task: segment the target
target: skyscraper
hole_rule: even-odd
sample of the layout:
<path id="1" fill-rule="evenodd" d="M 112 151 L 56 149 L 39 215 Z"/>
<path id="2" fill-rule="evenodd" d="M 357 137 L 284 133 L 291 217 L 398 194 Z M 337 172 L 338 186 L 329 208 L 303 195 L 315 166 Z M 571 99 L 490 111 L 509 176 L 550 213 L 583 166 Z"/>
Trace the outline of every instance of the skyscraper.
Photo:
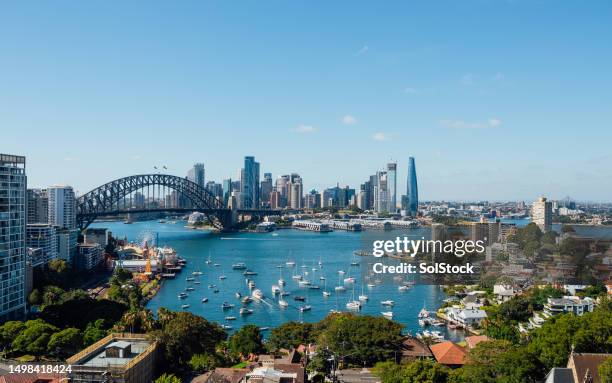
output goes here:
<path id="1" fill-rule="evenodd" d="M 37 223 L 48 223 L 48 195 L 46 189 L 27 189 L 27 213 L 28 211 L 27 222 L 28 224 Z"/>
<path id="2" fill-rule="evenodd" d="M 267 207 L 269 207 L 270 198 L 270 194 L 272 191 L 273 185 L 272 178 L 272 174 L 270 173 L 264 173 L 264 178 L 262 182 L 261 180 L 260 193 L 260 197 L 262 204 L 266 206 Z"/>
<path id="3" fill-rule="evenodd" d="M 205 165 L 202 163 L 196 163 L 188 172 L 187 178 L 191 181 L 197 184 L 204 189 L 205 185 Z"/>
<path id="4" fill-rule="evenodd" d="M 48 223 L 63 228 L 73 229 L 76 228 L 76 203 L 74 191 L 71 186 L 59 185 L 55 185 L 48 188 L 49 206 Z"/>
<path id="5" fill-rule="evenodd" d="M 228 205 L 229 199 L 233 190 L 232 185 L 232 180 L 230 179 L 225 179 L 222 181 L 223 195 L 223 201 L 226 206 Z"/>
<path id="6" fill-rule="evenodd" d="M 536 223 L 544 233 L 551 231 L 552 227 L 552 202 L 548 201 L 546 197 L 541 197 L 533 203 L 531 211 L 532 222 Z"/>
<path id="7" fill-rule="evenodd" d="M 388 212 L 388 193 L 387 184 L 388 186 L 387 177 L 387 171 L 378 171 L 376 175 L 376 183 L 374 187 L 374 210 L 379 213 Z"/>
<path id="8" fill-rule="evenodd" d="M 397 209 L 397 182 L 396 178 L 397 170 L 397 163 L 388 163 L 387 166 L 387 211 L 390 213 L 396 213 Z"/>
<path id="9" fill-rule="evenodd" d="M 0 154 L 0 258 L 1 262 L 0 273 L 0 280 L 2 280 L 2 288 L 0 288 L 0 323 L 13 319 L 21 318 L 25 314 L 26 242 L 26 220 L 27 216 L 26 205 L 26 193 L 27 185 L 25 157 L 12 155 Z"/>
<path id="10" fill-rule="evenodd" d="M 243 200 L 242 209 L 255 209 L 259 208 L 260 201 L 259 192 L 259 164 L 253 156 L 245 156 L 244 163 L 244 167 L 241 172 L 241 197 Z"/>
<path id="11" fill-rule="evenodd" d="M 418 210 L 418 190 L 416 170 L 414 157 L 409 157 L 408 171 L 407 182 L 407 194 L 408 204 L 407 209 L 409 214 L 414 217 L 417 216 Z"/>

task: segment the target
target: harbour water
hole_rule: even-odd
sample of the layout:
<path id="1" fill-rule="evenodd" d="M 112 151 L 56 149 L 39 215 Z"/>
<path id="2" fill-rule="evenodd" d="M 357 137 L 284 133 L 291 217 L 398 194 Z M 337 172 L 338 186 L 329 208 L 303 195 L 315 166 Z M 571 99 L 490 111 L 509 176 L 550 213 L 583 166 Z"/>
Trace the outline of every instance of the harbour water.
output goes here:
<path id="1" fill-rule="evenodd" d="M 187 261 L 187 265 L 175 279 L 166 280 L 158 294 L 146 306 L 154 312 L 162 306 L 172 310 L 181 310 L 182 305 L 189 304 L 188 310 L 209 320 L 224 324 L 229 324 L 235 329 L 249 323 L 264 327 L 274 327 L 288 321 L 316 322 L 324 318 L 332 310 L 347 311 L 346 303 L 364 293 L 369 299 L 363 305 L 359 313 L 380 316 L 383 311 L 393 311 L 393 319 L 405 325 L 405 331 L 414 334 L 421 329 L 418 324 L 418 313 L 424 307 L 434 311 L 446 296 L 440 287 L 417 283 L 406 291 L 400 293 L 397 283 L 386 280 L 369 288 L 362 278 L 374 257 L 355 257 L 352 252 L 363 248 L 362 233 L 342 231 L 320 233 L 289 229 L 279 230 L 269 233 L 248 233 L 216 234 L 184 227 L 184 221 L 175 224 L 146 221 L 128 225 L 118 222 L 102 222 L 92 225 L 110 229 L 114 236 L 142 243 L 146 240 L 150 243 L 158 236 L 160 245 L 172 246 Z M 251 294 L 243 274 L 244 270 L 233 270 L 232 264 L 244 262 L 249 269 L 258 274 L 249 277 L 265 295 L 264 300 L 251 302 L 248 307 L 253 310 L 253 314 L 240 316 L 239 310 L 242 305 L 236 295 L 237 291 L 243 296 Z M 278 285 L 279 277 L 287 281 L 283 289 L 291 294 L 284 298 L 290 306 L 282 309 L 278 303 L 279 297 L 272 294 L 272 285 Z M 319 290 L 299 285 L 292 275 L 307 272 L 311 283 L 321 285 Z M 461 340 L 464 332 L 435 327 L 452 340 Z M 334 287 L 350 276 L 356 277 L 354 285 L 348 284 L 345 292 L 336 292 Z M 429 229 L 412 229 L 411 237 L 429 236 Z M 202 275 L 195 277 L 201 284 L 185 281 L 195 271 L 201 271 Z M 178 295 L 189 286 L 194 287 L 186 299 L 179 299 Z M 381 301 L 392 300 L 396 303 L 393 308 L 382 306 Z M 231 309 L 223 310 L 221 306 L 225 301 L 235 306 Z M 303 312 L 299 311 L 301 305 L 310 305 L 313 309 Z M 295 295 L 307 298 L 304 302 L 294 300 Z M 288 267 L 286 262 L 295 262 L 295 268 Z M 322 296 L 325 289 L 332 294 L 328 297 Z M 224 319 L 229 316 L 237 318 L 229 322 Z M 395 235 L 407 235 L 405 230 Z M 202 303 L 202 298 L 208 298 L 208 303 Z M 210 254 L 211 264 L 205 263 Z M 338 274 L 340 270 L 346 273 L 342 276 Z M 350 264 L 359 261 L 359 266 Z"/>

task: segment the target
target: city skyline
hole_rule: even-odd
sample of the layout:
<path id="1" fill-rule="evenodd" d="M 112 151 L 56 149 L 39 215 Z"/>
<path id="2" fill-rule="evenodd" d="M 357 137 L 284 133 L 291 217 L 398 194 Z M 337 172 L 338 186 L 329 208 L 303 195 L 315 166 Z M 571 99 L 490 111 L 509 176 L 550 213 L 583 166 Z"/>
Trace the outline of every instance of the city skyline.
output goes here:
<path id="1" fill-rule="evenodd" d="M 14 38 L 0 41 L 2 152 L 27 156 L 30 186 L 37 187 L 67 183 L 83 194 L 107 181 L 129 175 L 153 172 L 153 166 L 167 165 L 168 173 L 182 176 L 196 162 L 206 163 L 208 180 L 236 179 L 245 154 L 257 157 L 263 171 L 277 175 L 299 172 L 307 189 L 321 190 L 337 183 L 354 187 L 392 160 L 398 162 L 397 180 L 407 179 L 406 158 L 419 158 L 419 191 L 423 200 L 534 200 L 542 194 L 556 200 L 569 195 L 577 200 L 606 201 L 612 184 L 612 154 L 607 144 L 612 137 L 612 113 L 604 102 L 612 82 L 608 15 L 612 7 L 608 2 L 592 2 L 589 7 L 568 3 L 519 1 L 483 4 L 479 1 L 445 2 L 443 8 L 430 4 L 393 3 L 382 10 L 372 4 L 267 4 L 249 5 L 188 2 L 168 9 L 160 4 L 125 3 L 118 15 L 113 4 L 8 4 L 0 17 L 0 31 Z M 397 195 L 405 194 L 405 182 L 398 183 Z M 105 20 L 113 17 L 112 29 Z"/>

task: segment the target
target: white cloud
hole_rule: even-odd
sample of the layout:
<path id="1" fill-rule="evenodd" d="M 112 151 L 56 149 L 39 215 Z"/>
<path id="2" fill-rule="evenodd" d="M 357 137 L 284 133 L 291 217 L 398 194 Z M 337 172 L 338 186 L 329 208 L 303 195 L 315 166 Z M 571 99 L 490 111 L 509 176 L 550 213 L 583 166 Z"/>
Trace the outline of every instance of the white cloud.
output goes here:
<path id="1" fill-rule="evenodd" d="M 404 89 L 404 93 L 411 94 L 417 94 L 418 92 L 419 91 L 415 88 L 411 87 L 407 87 Z"/>
<path id="2" fill-rule="evenodd" d="M 384 141 L 388 138 L 385 133 L 381 132 L 376 132 L 372 137 L 374 140 L 379 141 Z"/>
<path id="3" fill-rule="evenodd" d="M 502 123 L 501 119 L 495 118 L 491 118 L 484 122 L 472 122 L 460 120 L 453 120 L 445 119 L 438 122 L 444 127 L 454 129 L 481 129 L 494 128 L 499 127 Z"/>
<path id="4" fill-rule="evenodd" d="M 363 47 L 358 50 L 356 54 L 358 55 L 362 55 L 368 52 L 369 51 L 369 47 L 366 45 L 363 46 Z"/>
<path id="5" fill-rule="evenodd" d="M 316 130 L 313 126 L 305 125 L 300 125 L 294 130 L 298 133 L 305 134 L 312 133 Z"/>
<path id="6" fill-rule="evenodd" d="M 354 116 L 350 115 L 345 115 L 342 119 L 342 123 L 346 125 L 353 125 L 357 123 L 357 119 Z"/>
<path id="7" fill-rule="evenodd" d="M 489 126 L 492 127 L 496 127 L 500 125 L 501 125 L 501 120 L 500 120 L 496 118 L 490 118 L 488 121 Z"/>
<path id="8" fill-rule="evenodd" d="M 461 77 L 460 81 L 462 85 L 467 85 L 465 86 L 473 85 L 474 83 L 474 75 L 471 73 L 466 73 Z"/>

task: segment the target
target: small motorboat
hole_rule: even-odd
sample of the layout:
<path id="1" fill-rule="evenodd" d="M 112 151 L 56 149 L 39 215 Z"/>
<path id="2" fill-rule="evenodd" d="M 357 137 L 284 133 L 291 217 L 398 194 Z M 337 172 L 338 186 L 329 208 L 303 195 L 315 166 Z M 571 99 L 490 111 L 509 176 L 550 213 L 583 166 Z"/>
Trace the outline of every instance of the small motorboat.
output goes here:
<path id="1" fill-rule="evenodd" d="M 193 281 L 196 279 L 193 277 L 187 277 L 186 280 L 188 282 Z"/>
<path id="2" fill-rule="evenodd" d="M 392 318 L 393 320 L 393 312 L 391 311 L 387 311 L 385 312 L 381 312 L 381 313 L 383 316 L 384 317 L 391 320 Z"/>
<path id="3" fill-rule="evenodd" d="M 312 308 L 312 306 L 308 305 L 302 305 L 304 306 L 300 306 L 299 311 L 301 312 L 310 311 Z"/>
<path id="4" fill-rule="evenodd" d="M 278 302 L 278 303 L 281 308 L 285 308 L 288 307 L 288 302 L 282 299 L 281 298 Z"/>
<path id="5" fill-rule="evenodd" d="M 296 301 L 305 301 L 306 298 L 302 296 L 295 296 L 294 299 Z"/>
<path id="6" fill-rule="evenodd" d="M 222 307 L 223 310 L 228 310 L 234 307 L 234 305 L 227 302 L 224 302 L 221 307 Z"/>
<path id="7" fill-rule="evenodd" d="M 180 307 L 183 309 L 186 309 L 190 307 L 190 305 L 188 304 L 184 304 Z"/>
<path id="8" fill-rule="evenodd" d="M 249 315 L 253 313 L 253 310 L 246 308 L 241 308 L 239 311 L 240 315 Z"/>
<path id="9" fill-rule="evenodd" d="M 231 267 L 236 270 L 245 270 L 247 267 L 245 263 L 241 262 L 231 265 L 233 266 Z"/>
<path id="10" fill-rule="evenodd" d="M 358 301 L 351 301 L 346 304 L 346 308 L 350 310 L 360 310 L 361 308 L 361 303 Z"/>
<path id="11" fill-rule="evenodd" d="M 203 297 L 201 301 L 202 303 L 206 303 L 210 300 L 209 299 L 205 297 L 204 298 Z"/>
<path id="12" fill-rule="evenodd" d="M 340 292 L 346 291 L 346 288 L 343 286 L 336 286 L 335 289 L 335 291 Z"/>
<path id="13" fill-rule="evenodd" d="M 390 306 L 390 307 L 394 306 L 394 301 L 392 300 L 385 300 L 380 302 L 384 306 Z"/>
<path id="14" fill-rule="evenodd" d="M 242 296 L 240 292 L 236 292 L 235 294 L 236 298 L 241 298 L 241 296 Z"/>
<path id="15" fill-rule="evenodd" d="M 331 296 L 331 293 L 327 291 L 323 291 L 323 293 L 322 293 L 324 297 L 328 297 Z"/>
<path id="16" fill-rule="evenodd" d="M 226 315 L 225 320 L 230 321 L 238 319 L 234 316 L 227 316 Z"/>
<path id="17" fill-rule="evenodd" d="M 257 272 L 249 270 L 247 270 L 242 274 L 245 276 L 252 276 L 257 275 Z"/>

